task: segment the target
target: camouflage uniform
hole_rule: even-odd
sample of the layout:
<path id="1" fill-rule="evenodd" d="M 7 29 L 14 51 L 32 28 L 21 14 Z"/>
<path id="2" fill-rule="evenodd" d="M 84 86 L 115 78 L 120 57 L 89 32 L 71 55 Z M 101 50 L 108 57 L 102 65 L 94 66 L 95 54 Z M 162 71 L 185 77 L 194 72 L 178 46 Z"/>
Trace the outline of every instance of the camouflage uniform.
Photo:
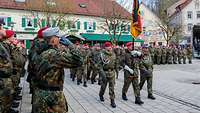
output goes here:
<path id="1" fill-rule="evenodd" d="M 78 67 L 77 72 L 76 76 L 77 74 L 77 84 L 79 85 L 82 81 L 83 78 L 83 83 L 85 84 L 82 84 L 86 87 L 88 86 L 86 85 L 87 79 L 87 73 L 88 59 L 88 54 L 86 49 L 85 48 L 81 48 L 81 55 L 83 58 L 83 65 L 80 67 Z"/>
<path id="2" fill-rule="evenodd" d="M 187 52 L 187 57 L 189 64 L 192 64 L 192 48 L 190 47 L 188 47 L 186 48 Z"/>
<path id="3" fill-rule="evenodd" d="M 83 65 L 82 64 L 82 58 L 80 57 L 80 53 L 75 49 L 71 48 L 70 50 L 65 48 L 62 51 L 57 49 L 50 46 L 48 48 L 39 55 L 36 56 L 33 61 L 39 64 L 35 67 L 37 74 L 37 84 L 38 90 L 35 91 L 35 96 L 38 98 L 36 98 L 34 103 L 33 104 L 33 112 L 36 113 L 67 113 L 68 110 L 66 100 L 64 96 L 63 90 L 64 76 L 64 68 L 71 68 L 79 66 Z"/>
<path id="4" fill-rule="evenodd" d="M 155 63 L 155 57 L 154 59 L 155 49 L 153 47 L 149 47 L 149 52 L 150 52 L 153 63 Z"/>
<path id="5" fill-rule="evenodd" d="M 156 60 L 158 65 L 162 64 L 161 63 L 161 61 L 162 51 L 160 47 L 159 46 L 156 50 L 156 52 L 155 52 L 157 57 Z"/>
<path id="6" fill-rule="evenodd" d="M 95 81 L 96 83 L 96 77 L 99 73 L 99 69 L 100 57 L 100 51 L 94 50 L 93 49 L 89 56 L 90 61 L 92 68 L 92 72 L 91 81 L 93 85 Z"/>
<path id="7" fill-rule="evenodd" d="M 177 64 L 178 55 L 178 51 L 176 47 L 175 46 L 172 50 L 173 59 L 173 63 L 176 64 Z"/>
<path id="8" fill-rule="evenodd" d="M 152 85 L 153 75 L 153 63 L 150 55 L 148 54 L 146 55 L 144 55 L 144 57 L 141 61 L 139 66 L 140 72 L 140 88 L 141 90 L 143 86 L 145 82 L 146 80 L 147 82 L 147 88 L 149 97 L 151 95 L 153 95 Z"/>
<path id="9" fill-rule="evenodd" d="M 109 83 L 109 91 L 110 99 L 113 100 L 115 99 L 115 94 L 114 90 L 115 82 L 115 71 L 114 71 L 116 63 L 116 55 L 112 52 L 111 52 L 104 50 L 102 53 L 101 58 L 102 56 L 103 64 L 103 69 L 106 75 L 106 80 L 102 82 L 104 83 L 101 84 L 100 93 L 99 91 L 99 96 L 103 96 L 105 92 L 107 86 Z"/>
<path id="10" fill-rule="evenodd" d="M 116 77 L 118 79 L 119 72 L 120 70 L 121 59 L 122 55 L 121 57 L 122 53 L 120 48 L 115 48 L 114 51 L 116 55 L 116 66 L 115 64 Z"/>
<path id="11" fill-rule="evenodd" d="M 186 64 L 186 59 L 187 51 L 184 47 L 182 50 L 182 54 L 183 64 Z"/>
<path id="12" fill-rule="evenodd" d="M 126 50 L 125 57 L 123 63 L 124 61 L 124 65 L 126 65 L 130 67 L 134 72 L 134 74 L 131 74 L 129 71 L 125 70 L 124 71 L 124 84 L 122 90 L 122 95 L 126 95 L 127 92 L 130 85 L 131 84 L 132 84 L 134 92 L 136 98 L 140 98 L 140 90 L 138 81 L 138 77 L 139 71 L 138 73 L 139 64 L 140 60 L 137 58 L 133 58 L 133 56 L 132 56 L 130 51 Z"/>
<path id="13" fill-rule="evenodd" d="M 166 58 L 167 60 L 166 56 L 167 58 L 167 53 L 166 48 L 162 48 L 162 64 L 166 64 Z"/>
<path id="14" fill-rule="evenodd" d="M 182 64 L 183 52 L 181 48 L 179 48 L 178 51 L 178 63 L 181 64 Z"/>
<path id="15" fill-rule="evenodd" d="M 8 51 L 6 49 L 3 45 L 1 41 L 0 44 L 0 113 L 7 113 L 9 110 L 11 106 L 12 98 L 12 96 L 14 92 L 12 81 L 12 79 L 10 78 L 12 75 L 13 66 L 12 63 L 11 58 Z"/>
<path id="16" fill-rule="evenodd" d="M 173 59 L 172 50 L 171 48 L 167 48 L 167 62 L 168 64 L 172 64 L 173 63 Z"/>

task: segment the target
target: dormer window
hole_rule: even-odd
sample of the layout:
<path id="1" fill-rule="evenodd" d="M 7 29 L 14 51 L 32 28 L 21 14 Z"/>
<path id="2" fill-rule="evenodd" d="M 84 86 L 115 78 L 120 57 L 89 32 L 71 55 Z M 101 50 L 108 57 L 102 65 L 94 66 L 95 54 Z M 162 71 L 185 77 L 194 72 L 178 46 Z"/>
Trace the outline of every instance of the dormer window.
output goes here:
<path id="1" fill-rule="evenodd" d="M 87 7 L 86 4 L 80 4 L 78 5 L 82 8 L 86 8 Z"/>

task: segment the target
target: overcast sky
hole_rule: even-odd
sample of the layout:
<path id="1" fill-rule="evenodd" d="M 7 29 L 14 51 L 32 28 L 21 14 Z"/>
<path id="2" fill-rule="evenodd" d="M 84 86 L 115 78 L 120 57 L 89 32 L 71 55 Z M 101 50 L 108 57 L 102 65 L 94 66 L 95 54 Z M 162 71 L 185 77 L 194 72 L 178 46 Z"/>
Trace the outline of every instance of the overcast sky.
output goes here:
<path id="1" fill-rule="evenodd" d="M 122 1 L 124 2 L 123 4 L 123 6 L 125 2 L 127 4 L 124 6 L 124 7 L 130 11 L 131 13 L 132 9 L 133 0 L 115 0 L 119 3 Z M 148 0 L 142 0 L 144 1 L 150 1 Z M 143 1 L 141 0 L 139 0 L 139 2 Z"/>

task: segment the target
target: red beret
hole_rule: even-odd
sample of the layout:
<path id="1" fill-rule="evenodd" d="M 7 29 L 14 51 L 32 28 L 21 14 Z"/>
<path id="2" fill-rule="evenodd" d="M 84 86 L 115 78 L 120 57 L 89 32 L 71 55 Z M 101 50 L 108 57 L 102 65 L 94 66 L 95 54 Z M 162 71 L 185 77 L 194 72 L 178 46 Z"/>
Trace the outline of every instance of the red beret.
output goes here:
<path id="1" fill-rule="evenodd" d="M 128 42 L 127 44 L 126 42 L 126 47 L 128 47 L 134 44 L 132 43 L 134 42 Z"/>
<path id="2" fill-rule="evenodd" d="M 104 47 L 111 47 L 112 46 L 111 42 L 105 42 L 104 45 Z"/>
<path id="3" fill-rule="evenodd" d="M 5 37 L 7 38 L 11 38 L 14 34 L 14 31 L 10 30 L 7 30 L 5 31 L 6 35 Z"/>
<path id="4" fill-rule="evenodd" d="M 37 37 L 39 38 L 43 38 L 42 33 L 42 32 L 48 28 L 49 27 L 44 27 L 40 29 L 39 29 L 37 33 Z"/>

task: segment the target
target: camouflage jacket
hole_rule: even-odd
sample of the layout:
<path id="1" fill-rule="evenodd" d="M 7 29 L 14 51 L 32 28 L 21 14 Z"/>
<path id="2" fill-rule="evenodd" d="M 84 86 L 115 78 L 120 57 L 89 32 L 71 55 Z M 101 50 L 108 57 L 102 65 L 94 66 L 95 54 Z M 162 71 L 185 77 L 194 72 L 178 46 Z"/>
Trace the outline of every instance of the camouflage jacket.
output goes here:
<path id="1" fill-rule="evenodd" d="M 129 66 L 129 68 L 133 69 L 135 77 L 136 76 L 138 76 L 138 73 L 140 72 L 138 72 L 140 60 L 139 58 L 134 58 L 131 54 L 131 52 L 127 51 L 129 50 L 126 50 L 123 61 L 123 68 L 125 65 Z"/>
<path id="2" fill-rule="evenodd" d="M 103 69 L 106 70 L 110 69 L 114 69 L 116 64 L 116 56 L 114 52 L 109 52 L 105 50 L 102 51 L 100 57 L 101 55 L 101 60 L 103 65 Z"/>
<path id="3" fill-rule="evenodd" d="M 140 70 L 140 74 L 143 75 L 148 75 L 146 76 L 152 75 L 153 71 L 153 62 L 150 55 L 145 55 L 141 61 L 140 62 L 139 68 Z"/>
<path id="4" fill-rule="evenodd" d="M 5 47 L 3 45 L 1 41 L 0 44 L 0 78 L 9 78 L 7 77 L 11 76 L 13 67 L 11 59 L 9 54 Z"/>
<path id="5" fill-rule="evenodd" d="M 49 47 L 38 56 L 36 55 L 33 60 L 39 65 L 36 66 L 37 74 L 38 86 L 47 87 L 62 87 L 64 82 L 64 68 L 75 68 L 81 66 L 83 62 L 83 60 L 80 54 L 80 52 L 72 47 L 69 49 L 65 49 L 61 51 L 57 49 L 50 47 Z M 41 58 L 38 58 L 39 57 Z"/>

